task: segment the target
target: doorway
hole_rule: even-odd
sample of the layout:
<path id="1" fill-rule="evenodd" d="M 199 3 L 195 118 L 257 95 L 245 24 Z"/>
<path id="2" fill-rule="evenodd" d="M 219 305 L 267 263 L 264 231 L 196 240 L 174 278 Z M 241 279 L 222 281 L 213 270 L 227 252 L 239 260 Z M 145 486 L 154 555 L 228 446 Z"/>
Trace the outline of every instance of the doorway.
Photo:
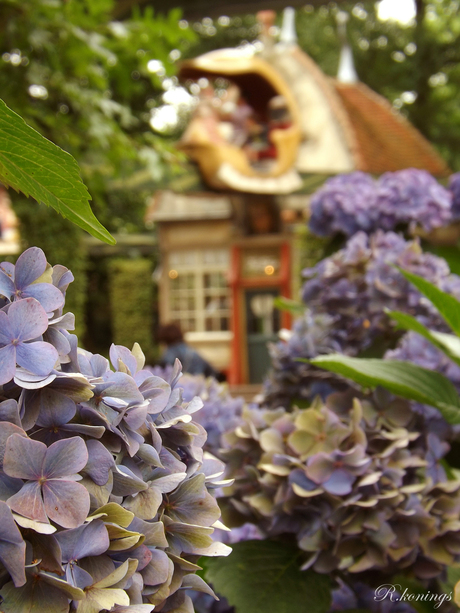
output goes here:
<path id="1" fill-rule="evenodd" d="M 249 383 L 262 383 L 270 367 L 270 358 L 267 343 L 277 341 L 281 323 L 280 311 L 274 307 L 274 299 L 280 293 L 278 288 L 247 289 L 245 294 L 247 341 L 247 348 Z"/>

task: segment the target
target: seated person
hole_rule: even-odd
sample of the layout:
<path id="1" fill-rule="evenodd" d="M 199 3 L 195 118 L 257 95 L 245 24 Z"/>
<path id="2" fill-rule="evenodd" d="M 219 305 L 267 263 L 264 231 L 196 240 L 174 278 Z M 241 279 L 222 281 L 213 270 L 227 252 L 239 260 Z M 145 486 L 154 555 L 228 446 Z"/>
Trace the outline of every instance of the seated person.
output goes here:
<path id="1" fill-rule="evenodd" d="M 219 380 L 223 380 L 221 374 L 216 370 L 194 349 L 186 343 L 179 325 L 173 323 L 169 323 L 159 327 L 158 336 L 158 341 L 167 346 L 160 359 L 160 364 L 163 368 L 168 365 L 173 365 L 176 359 L 179 359 L 182 365 L 183 372 L 195 375 L 203 375 L 206 377 L 212 376 Z"/>

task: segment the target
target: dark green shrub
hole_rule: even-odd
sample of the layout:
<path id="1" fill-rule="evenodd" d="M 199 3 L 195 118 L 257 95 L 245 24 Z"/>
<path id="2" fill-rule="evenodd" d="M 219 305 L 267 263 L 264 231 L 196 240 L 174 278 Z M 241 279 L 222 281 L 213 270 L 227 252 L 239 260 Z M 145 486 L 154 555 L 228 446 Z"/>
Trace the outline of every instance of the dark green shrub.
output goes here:
<path id="1" fill-rule="evenodd" d="M 153 313 L 154 295 L 151 275 L 152 271 L 152 264 L 150 260 L 145 258 L 127 259 L 119 259 L 111 260 L 108 266 L 109 286 L 109 298 L 111 306 L 112 342 L 132 348 L 133 342 L 138 342 L 142 347 L 147 359 L 147 363 L 151 362 L 156 356 L 153 340 Z"/>

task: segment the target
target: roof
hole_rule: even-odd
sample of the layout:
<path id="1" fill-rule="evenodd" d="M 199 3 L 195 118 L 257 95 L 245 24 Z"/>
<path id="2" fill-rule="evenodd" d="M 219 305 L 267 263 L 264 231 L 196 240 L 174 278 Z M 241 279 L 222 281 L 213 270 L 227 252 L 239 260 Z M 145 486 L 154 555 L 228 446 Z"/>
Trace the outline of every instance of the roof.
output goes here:
<path id="1" fill-rule="evenodd" d="M 217 220 L 230 218 L 232 214 L 232 208 L 230 198 L 228 195 L 217 194 L 210 192 L 186 194 L 182 193 L 177 193 L 170 190 L 163 190 L 157 192 L 151 200 L 146 212 L 145 219 L 146 223 L 172 221 L 201 221 L 205 219 Z"/>
<path id="2" fill-rule="evenodd" d="M 389 171 L 395 171 L 410 167 L 425 170 L 436 176 L 447 176 L 450 172 L 448 166 L 434 148 L 410 122 L 400 113 L 393 109 L 388 100 L 378 94 L 362 83 L 343 83 L 333 80 L 333 86 L 339 97 L 348 117 L 349 122 L 353 131 L 357 148 L 357 169 L 374 174 L 379 174 Z"/>

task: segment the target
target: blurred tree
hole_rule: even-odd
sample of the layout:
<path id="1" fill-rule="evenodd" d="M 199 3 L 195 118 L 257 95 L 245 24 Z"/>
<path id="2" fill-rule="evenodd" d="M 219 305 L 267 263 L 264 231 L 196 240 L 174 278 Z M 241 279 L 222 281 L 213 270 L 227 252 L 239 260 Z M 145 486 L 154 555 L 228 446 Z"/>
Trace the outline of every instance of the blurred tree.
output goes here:
<path id="1" fill-rule="evenodd" d="M 115 0 L 0 0 L 0 93 L 5 102 L 41 133 L 73 155 L 80 164 L 82 176 L 93 198 L 93 207 L 101 222 L 113 232 L 140 230 L 145 203 L 142 192 L 133 188 L 158 181 L 165 172 L 170 173 L 175 158 L 170 142 L 154 133 L 150 127 L 151 111 L 158 103 L 165 90 L 173 84 L 174 62 L 194 37 L 193 31 L 180 26 L 180 10 L 173 11 L 167 16 L 155 16 L 148 9 L 141 15 L 138 11 L 127 21 L 115 22 L 110 19 Z"/>

